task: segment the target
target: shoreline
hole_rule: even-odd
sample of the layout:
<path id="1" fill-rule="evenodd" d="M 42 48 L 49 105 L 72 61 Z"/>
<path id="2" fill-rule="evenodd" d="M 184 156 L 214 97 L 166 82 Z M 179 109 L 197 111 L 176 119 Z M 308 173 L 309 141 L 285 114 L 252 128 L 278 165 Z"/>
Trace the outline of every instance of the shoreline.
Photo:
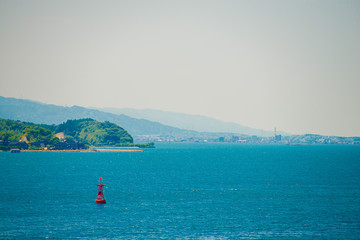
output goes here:
<path id="1" fill-rule="evenodd" d="M 101 152 L 143 152 L 143 150 L 124 149 L 109 149 L 99 150 L 95 150 L 89 149 L 91 150 L 20 150 L 20 153 L 33 152 L 94 152 L 92 153 Z"/>
<path id="2" fill-rule="evenodd" d="M 89 150 L 85 149 L 87 150 L 20 150 L 20 152 L 95 152 L 97 151 Z"/>
<path id="3" fill-rule="evenodd" d="M 91 146 L 90 148 L 86 149 L 65 149 L 61 150 L 41 149 L 21 149 L 23 150 L 17 149 L 12 149 L 8 151 L 12 153 L 29 152 L 144 152 L 144 150 L 143 150 L 137 146 L 125 147 L 126 146 L 121 147 L 117 147 L 105 146 L 101 147 Z"/>
<path id="4" fill-rule="evenodd" d="M 143 150 L 137 149 L 139 150 L 131 149 L 97 149 L 93 151 L 96 152 L 144 152 Z"/>
<path id="5" fill-rule="evenodd" d="M 113 147 L 106 146 L 102 147 L 89 147 L 92 149 L 137 149 L 140 148 L 136 146 L 126 147 Z"/>

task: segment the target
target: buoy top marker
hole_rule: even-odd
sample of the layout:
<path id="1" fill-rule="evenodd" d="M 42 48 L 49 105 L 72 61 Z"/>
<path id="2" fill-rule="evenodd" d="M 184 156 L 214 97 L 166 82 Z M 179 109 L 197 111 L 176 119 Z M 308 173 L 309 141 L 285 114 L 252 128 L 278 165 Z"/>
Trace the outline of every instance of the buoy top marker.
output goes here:
<path id="1" fill-rule="evenodd" d="M 105 185 L 106 184 L 102 184 L 102 180 L 103 180 L 101 176 L 99 179 L 99 181 L 100 181 L 98 185 L 97 183 L 98 190 L 98 194 L 96 200 L 95 198 L 95 203 L 98 204 L 105 204 L 106 202 L 106 201 L 103 194 L 103 188 Z"/>

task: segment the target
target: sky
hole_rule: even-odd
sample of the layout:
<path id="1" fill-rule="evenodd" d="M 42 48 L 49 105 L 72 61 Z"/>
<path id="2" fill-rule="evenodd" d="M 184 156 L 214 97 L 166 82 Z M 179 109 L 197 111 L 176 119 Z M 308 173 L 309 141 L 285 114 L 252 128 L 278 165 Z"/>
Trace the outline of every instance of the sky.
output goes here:
<path id="1" fill-rule="evenodd" d="M 308 133 L 343 136 L 360 136 L 360 1 L 340 0 L 245 1 L 237 0 L 184 0 L 180 1 L 156 0 L 101 1 L 75 0 L 42 1 L 30 0 L 0 0 L 0 96 L 27 99 L 64 106 L 104 107 L 150 109 L 202 115 L 266 130 L 276 129 L 295 134 L 304 134 Z"/>

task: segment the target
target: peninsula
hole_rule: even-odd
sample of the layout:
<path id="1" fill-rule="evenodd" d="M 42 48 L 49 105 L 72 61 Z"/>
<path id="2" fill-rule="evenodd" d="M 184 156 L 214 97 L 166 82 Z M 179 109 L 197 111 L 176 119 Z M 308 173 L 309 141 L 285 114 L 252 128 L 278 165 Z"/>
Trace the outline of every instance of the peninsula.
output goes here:
<path id="1" fill-rule="evenodd" d="M 154 147 L 154 143 L 135 144 L 131 135 L 124 129 L 114 123 L 106 122 L 101 122 L 89 118 L 85 119 L 70 120 L 58 125 L 34 124 L 34 123 L 0 119 L 0 151 L 9 151 L 12 149 L 18 149 L 22 151 L 83 151 L 137 151 L 143 151 L 137 148 L 150 148 Z"/>

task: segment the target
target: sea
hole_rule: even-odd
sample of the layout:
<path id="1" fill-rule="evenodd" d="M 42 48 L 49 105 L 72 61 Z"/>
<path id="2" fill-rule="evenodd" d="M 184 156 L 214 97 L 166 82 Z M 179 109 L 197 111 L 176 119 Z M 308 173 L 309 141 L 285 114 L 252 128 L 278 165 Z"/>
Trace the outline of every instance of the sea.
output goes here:
<path id="1" fill-rule="evenodd" d="M 360 239 L 360 146 L 350 145 L 261 145 L 214 143 L 157 143 L 155 149 L 144 149 L 144 152 L 131 152 L 19 153 L 0 152 L 0 173 L 1 187 L 0 210 L 0 239 Z M 104 193 L 107 203 L 103 205 L 95 204 L 98 180 L 101 176 L 105 185 Z"/>

